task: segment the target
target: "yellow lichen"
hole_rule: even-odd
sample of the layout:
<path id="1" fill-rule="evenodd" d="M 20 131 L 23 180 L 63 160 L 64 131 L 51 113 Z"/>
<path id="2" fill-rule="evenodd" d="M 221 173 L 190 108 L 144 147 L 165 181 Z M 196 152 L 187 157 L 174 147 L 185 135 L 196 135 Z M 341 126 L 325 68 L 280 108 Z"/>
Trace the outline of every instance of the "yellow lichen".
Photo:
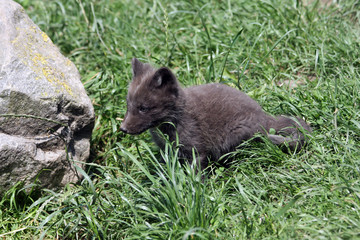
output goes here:
<path id="1" fill-rule="evenodd" d="M 16 29 L 19 33 L 17 37 L 11 41 L 16 51 L 18 56 L 24 64 L 32 69 L 36 75 L 35 79 L 37 80 L 41 78 L 45 79 L 56 87 L 55 90 L 56 92 L 60 92 L 60 87 L 66 91 L 71 95 L 73 95 L 71 87 L 66 83 L 66 76 L 63 71 L 55 66 L 52 65 L 48 62 L 56 58 L 45 50 L 47 47 L 52 48 L 51 41 L 49 44 L 49 38 L 45 33 L 40 31 L 42 36 L 37 35 L 38 31 L 37 27 L 33 26 L 27 29 L 25 28 L 17 27 Z M 33 46 L 37 44 L 43 41 L 43 49 L 34 49 Z M 67 59 L 66 64 L 67 66 L 71 65 L 71 61 Z M 50 51 L 52 55 L 53 54 L 62 56 L 56 52 Z M 42 95 L 48 95 L 46 92 Z M 32 24 L 29 20 L 30 26 Z M 25 35 L 25 38 L 21 37 Z"/>
<path id="2" fill-rule="evenodd" d="M 45 43 L 46 42 L 50 39 L 49 38 L 46 33 L 42 32 L 42 36 Z"/>
<path id="3" fill-rule="evenodd" d="M 48 63 L 43 55 L 42 55 L 38 53 L 36 53 L 34 57 L 33 56 L 32 60 L 37 67 L 39 63 L 44 64 L 42 65 L 48 64 Z"/>

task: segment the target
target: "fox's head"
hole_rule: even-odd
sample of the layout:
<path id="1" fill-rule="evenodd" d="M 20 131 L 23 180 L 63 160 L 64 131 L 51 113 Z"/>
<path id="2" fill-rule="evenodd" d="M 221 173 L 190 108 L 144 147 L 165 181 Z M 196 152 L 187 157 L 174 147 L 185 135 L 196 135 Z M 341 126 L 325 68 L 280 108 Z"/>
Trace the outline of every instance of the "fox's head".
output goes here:
<path id="1" fill-rule="evenodd" d="M 133 134 L 139 134 L 150 128 L 156 127 L 163 122 L 172 121 L 176 118 L 178 100 L 182 91 L 175 76 L 170 69 L 163 67 L 156 70 L 154 69 L 148 64 L 141 63 L 138 59 L 134 58 L 132 60 L 133 78 L 128 90 L 127 101 L 127 111 L 120 128 L 124 133 Z"/>

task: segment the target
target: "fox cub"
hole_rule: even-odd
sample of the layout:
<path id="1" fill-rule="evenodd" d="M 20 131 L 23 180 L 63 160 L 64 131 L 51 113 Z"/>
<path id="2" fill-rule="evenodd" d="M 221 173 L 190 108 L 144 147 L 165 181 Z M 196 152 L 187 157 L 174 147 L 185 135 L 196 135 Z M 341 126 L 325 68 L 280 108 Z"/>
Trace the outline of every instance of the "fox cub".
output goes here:
<path id="1" fill-rule="evenodd" d="M 132 59 L 133 79 L 128 89 L 127 102 L 127 110 L 120 129 L 125 133 L 136 135 L 150 129 L 153 139 L 160 148 L 164 147 L 164 140 L 157 134 L 156 128 L 169 137 L 170 141 L 175 141 L 177 133 L 179 138 L 181 159 L 191 159 L 194 148 L 198 155 L 197 164 L 202 169 L 207 167 L 209 158 L 217 160 L 224 154 L 234 150 L 240 143 L 251 138 L 257 133 L 262 133 L 270 139 L 275 145 L 282 145 L 286 142 L 288 147 L 292 150 L 298 150 L 304 145 L 305 139 L 303 132 L 311 132 L 310 126 L 300 118 L 292 118 L 284 116 L 273 117 L 265 113 L 259 104 L 244 93 L 226 85 L 215 83 L 182 88 L 172 71 L 166 67 L 155 69 L 148 64 L 144 64 L 135 58 Z M 268 134 L 271 128 L 275 130 L 275 134 Z"/>

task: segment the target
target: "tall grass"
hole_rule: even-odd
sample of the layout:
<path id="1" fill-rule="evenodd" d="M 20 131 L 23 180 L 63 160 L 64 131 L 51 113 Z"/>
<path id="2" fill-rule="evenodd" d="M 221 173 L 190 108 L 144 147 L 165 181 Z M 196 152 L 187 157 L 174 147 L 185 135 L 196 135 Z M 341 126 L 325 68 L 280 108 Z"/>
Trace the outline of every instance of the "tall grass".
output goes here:
<path id="1" fill-rule="evenodd" d="M 59 1 L 19 0 L 34 21 L 77 66 L 96 111 L 96 122 L 91 142 L 91 158 L 81 183 L 68 185 L 60 193 L 47 190 L 36 191 L 34 185 L 28 186 L 16 185 L 2 196 L 0 203 L 0 238 L 11 239 L 243 239 L 360 239 L 360 106 L 359 70 L 360 64 L 360 3 L 356 0 L 341 1 L 326 7 L 319 1 L 312 2 L 276 0 L 272 1 L 164 1 L 117 1 L 107 0 L 95 1 L 65 0 Z M 203 183 L 193 164 L 181 166 L 177 160 L 176 149 L 168 147 L 162 152 L 154 146 L 147 133 L 134 137 L 126 136 L 118 130 L 126 109 L 125 97 L 131 76 L 130 60 L 133 56 L 157 66 L 167 65 L 172 68 L 184 86 L 214 82 L 221 82 L 242 90 L 258 101 L 271 114 L 285 114 L 304 117 L 312 126 L 313 132 L 307 147 L 296 154 L 286 154 L 269 142 L 262 143 L 244 142 L 233 154 L 231 165 L 225 168 L 213 163 L 211 173 Z"/>

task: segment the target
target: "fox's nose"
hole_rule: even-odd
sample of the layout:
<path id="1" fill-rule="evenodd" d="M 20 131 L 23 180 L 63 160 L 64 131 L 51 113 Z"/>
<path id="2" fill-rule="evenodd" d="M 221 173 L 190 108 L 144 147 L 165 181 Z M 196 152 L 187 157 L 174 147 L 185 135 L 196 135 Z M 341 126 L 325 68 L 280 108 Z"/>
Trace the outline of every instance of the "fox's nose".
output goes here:
<path id="1" fill-rule="evenodd" d="M 122 127 L 120 127 L 120 130 L 125 133 L 128 133 L 128 130 L 126 128 Z"/>

